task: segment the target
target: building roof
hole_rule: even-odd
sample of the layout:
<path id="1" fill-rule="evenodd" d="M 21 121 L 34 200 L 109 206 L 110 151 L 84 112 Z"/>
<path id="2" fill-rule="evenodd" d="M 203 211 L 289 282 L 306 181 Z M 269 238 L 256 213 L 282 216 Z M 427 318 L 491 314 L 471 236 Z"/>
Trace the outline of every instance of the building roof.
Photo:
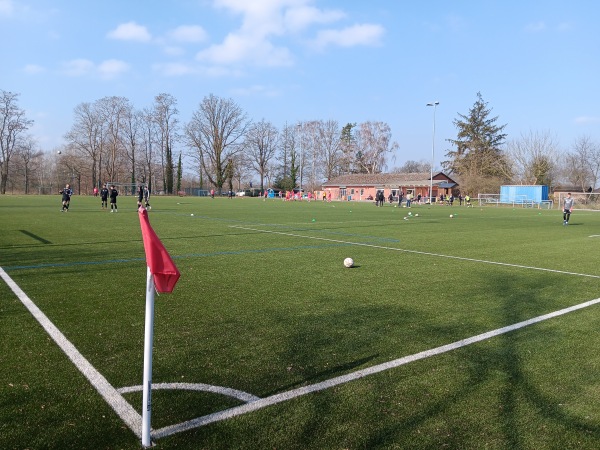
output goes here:
<path id="1" fill-rule="evenodd" d="M 439 185 L 440 183 L 447 182 L 447 180 L 434 180 L 431 182 L 429 173 L 382 173 L 378 174 L 353 174 L 343 175 L 323 183 L 323 187 L 346 186 L 382 186 L 386 187 L 411 186 L 430 186 L 430 184 Z"/>

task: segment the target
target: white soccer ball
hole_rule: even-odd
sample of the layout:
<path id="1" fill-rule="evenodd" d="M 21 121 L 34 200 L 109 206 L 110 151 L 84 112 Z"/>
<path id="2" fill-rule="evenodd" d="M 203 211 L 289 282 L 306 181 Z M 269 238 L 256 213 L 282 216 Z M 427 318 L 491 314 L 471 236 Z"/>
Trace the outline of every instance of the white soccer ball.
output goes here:
<path id="1" fill-rule="evenodd" d="M 418 217 L 420 215 L 417 213 L 416 212 L 415 217 Z"/>
<path id="2" fill-rule="evenodd" d="M 344 262 L 344 266 L 348 268 L 352 267 L 354 264 L 354 263 L 353 259 L 348 257 L 349 258 L 345 258 Z"/>
<path id="3" fill-rule="evenodd" d="M 452 214 L 448 217 L 453 218 L 453 215 Z"/>
<path id="4" fill-rule="evenodd" d="M 59 154 L 63 153 L 59 150 L 57 152 L 57 154 L 61 155 Z"/>
<path id="5" fill-rule="evenodd" d="M 193 212 L 191 215 L 190 213 L 190 216 L 194 216 Z"/>

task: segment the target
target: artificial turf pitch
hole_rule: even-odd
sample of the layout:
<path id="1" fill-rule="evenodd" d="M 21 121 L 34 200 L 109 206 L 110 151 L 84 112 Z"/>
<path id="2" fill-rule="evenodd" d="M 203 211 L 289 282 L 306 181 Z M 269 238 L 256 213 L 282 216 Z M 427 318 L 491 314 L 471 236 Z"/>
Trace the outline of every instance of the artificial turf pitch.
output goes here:
<path id="1" fill-rule="evenodd" d="M 600 298 L 600 274 L 596 260 L 600 236 L 600 214 L 577 210 L 566 227 L 559 211 L 504 207 L 415 206 L 410 209 L 351 202 L 288 202 L 247 198 L 153 197 L 149 220 L 183 274 L 172 295 L 157 295 L 155 308 L 153 382 L 165 388 L 153 390 L 152 419 L 155 447 L 185 449 L 428 448 L 551 449 L 600 447 L 599 346 L 600 305 L 593 305 L 444 352 L 369 374 L 369 369 Z M 0 201 L 0 266 L 45 316 L 140 415 L 146 271 L 135 197 L 120 196 L 118 213 L 101 210 L 99 198 L 74 196 L 69 213 L 60 213 L 60 196 L 1 196 Z M 0 284 L 0 448 L 140 448 L 139 431 L 130 429 L 50 337 L 5 282 Z M 228 388 L 248 395 L 247 400 L 226 394 Z M 344 268 L 345 257 L 353 257 L 356 267 Z"/>

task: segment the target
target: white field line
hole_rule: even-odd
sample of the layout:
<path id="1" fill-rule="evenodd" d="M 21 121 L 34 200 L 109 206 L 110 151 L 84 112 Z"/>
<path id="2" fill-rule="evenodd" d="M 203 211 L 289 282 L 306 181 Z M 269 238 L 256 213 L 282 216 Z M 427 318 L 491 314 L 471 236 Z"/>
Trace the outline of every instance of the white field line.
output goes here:
<path id="1" fill-rule="evenodd" d="M 309 394 L 323 390 L 422 359 L 438 355 L 546 320 L 600 303 L 600 298 L 577 305 L 468 338 L 449 344 L 360 370 L 324 381 L 260 399 L 249 394 L 247 398 L 239 399 L 249 403 L 187 421 L 182 423 L 161 428 L 152 432 L 152 438 L 157 439 L 181 432 L 238 416 Z M 60 332 L 0 267 L 0 275 L 34 316 L 115 411 L 136 435 L 140 438 L 141 426 L 141 417 L 107 381 L 104 377 L 95 370 L 91 365 Z M 318 240 L 432 256 L 504 266 L 595 278 L 600 278 L 600 276 L 527 266 L 410 250 L 371 244 L 353 242 L 281 232 L 257 229 L 239 226 L 231 226 L 232 228 Z M 156 388 L 170 389 L 175 386 L 162 386 Z M 136 389 L 123 388 L 123 392 Z M 215 392 L 223 393 L 216 388 Z"/>
<path id="2" fill-rule="evenodd" d="M 360 370 L 324 381 L 260 399 L 235 407 L 190 420 L 179 424 L 165 427 L 154 431 L 151 436 L 156 439 L 238 416 L 309 394 L 331 388 L 339 385 L 423 359 L 441 354 L 482 341 L 549 319 L 600 303 L 600 297 L 580 304 L 514 324 L 435 348 Z"/>
<path id="3" fill-rule="evenodd" d="M 246 392 L 221 386 L 210 385 L 201 383 L 185 383 L 177 382 L 175 383 L 152 383 L 152 390 L 185 390 L 209 392 L 232 397 L 244 402 L 249 402 L 259 400 L 260 398 Z M 140 392 L 144 389 L 142 385 L 119 388 L 118 392 L 122 394 L 136 392 Z"/>
<path id="4" fill-rule="evenodd" d="M 515 264 L 506 263 L 500 262 L 448 255 L 419 251 L 365 243 L 347 241 L 321 237 L 312 236 L 269 230 L 264 230 L 246 227 L 232 225 L 229 227 L 251 231 L 295 237 L 339 243 L 351 245 L 395 251 L 443 258 L 454 259 L 464 261 L 482 263 L 510 267 L 549 272 L 570 275 L 585 277 L 596 278 L 600 279 L 600 275 L 585 274 L 573 272 Z"/>
<path id="5" fill-rule="evenodd" d="M 0 276 L 34 317 L 86 378 L 137 437 L 141 439 L 141 430 L 142 420 L 141 416 L 124 398 L 90 363 L 60 331 L 7 274 L 0 266 Z"/>

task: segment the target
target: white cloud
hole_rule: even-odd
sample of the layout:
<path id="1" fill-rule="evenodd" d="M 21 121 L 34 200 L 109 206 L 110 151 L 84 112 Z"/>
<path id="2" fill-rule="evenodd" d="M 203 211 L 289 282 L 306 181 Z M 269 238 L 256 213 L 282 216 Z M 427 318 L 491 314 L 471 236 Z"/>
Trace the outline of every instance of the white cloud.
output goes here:
<path id="1" fill-rule="evenodd" d="M 12 15 L 15 10 L 15 8 L 14 4 L 12 0 L 0 0 L 0 17 L 8 17 Z"/>
<path id="2" fill-rule="evenodd" d="M 205 30 L 200 26 L 192 25 L 182 25 L 173 30 L 169 32 L 169 37 L 173 40 L 178 42 L 191 43 L 196 43 L 203 42 L 207 40 L 207 34 Z"/>
<path id="3" fill-rule="evenodd" d="M 175 46 L 165 45 L 162 49 L 165 54 L 171 56 L 175 57 L 184 55 L 186 52 L 183 48 Z"/>
<path id="4" fill-rule="evenodd" d="M 26 74 L 34 75 L 36 74 L 45 72 L 47 70 L 43 67 L 35 64 L 27 64 L 23 69 Z"/>
<path id="5" fill-rule="evenodd" d="M 557 30 L 560 32 L 565 32 L 569 31 L 573 29 L 574 25 L 572 22 L 562 22 L 557 25 Z"/>
<path id="6" fill-rule="evenodd" d="M 342 10 L 325 10 L 312 6 L 314 0 L 214 0 L 213 4 L 241 17 L 241 24 L 239 28 L 228 33 L 222 41 L 198 52 L 197 59 L 208 64 L 226 65 L 247 64 L 270 66 L 291 66 L 294 60 L 292 52 L 288 47 L 275 42 L 275 39 L 282 39 L 313 27 L 340 21 L 347 16 Z M 352 46 L 357 45 L 378 45 L 384 29 L 378 25 L 364 24 L 340 30 L 333 29 L 319 32 L 316 44 L 321 48 L 330 45 Z"/>
<path id="7" fill-rule="evenodd" d="M 98 65 L 97 70 L 101 77 L 107 79 L 112 79 L 121 74 L 129 70 L 130 66 L 126 63 L 122 61 L 114 59 L 110 59 L 102 62 Z"/>
<path id="8" fill-rule="evenodd" d="M 331 29 L 318 32 L 314 44 L 318 48 L 323 48 L 332 45 L 344 47 L 363 46 L 374 46 L 381 45 L 381 39 L 385 31 L 382 26 L 374 24 L 360 24 L 338 30 Z"/>
<path id="9" fill-rule="evenodd" d="M 97 75 L 104 79 L 112 79 L 124 72 L 128 71 L 130 67 L 129 64 L 119 60 L 112 59 L 104 61 L 97 65 L 92 61 L 85 59 L 75 59 L 67 62 L 63 64 L 63 73 L 69 76 L 76 77 L 88 75 Z"/>
<path id="10" fill-rule="evenodd" d="M 94 68 L 94 64 L 92 61 L 85 59 L 76 59 L 67 62 L 63 64 L 63 70 L 66 75 L 75 77 L 85 75 L 92 72 Z"/>
<path id="11" fill-rule="evenodd" d="M 575 117 L 574 121 L 576 124 L 585 125 L 589 125 L 600 124 L 600 117 L 588 116 L 580 116 L 576 118 Z"/>
<path id="12" fill-rule="evenodd" d="M 193 74 L 197 73 L 197 69 L 188 64 L 180 63 L 168 63 L 164 64 L 157 64 L 153 66 L 153 69 L 158 72 L 165 76 L 180 76 Z"/>
<path id="13" fill-rule="evenodd" d="M 311 6 L 300 6 L 298 7 L 290 8 L 285 12 L 284 21 L 286 27 L 292 31 L 300 31 L 309 27 L 314 24 L 326 24 L 338 21 L 346 17 L 346 15 L 343 11 L 333 10 L 323 11 Z"/>
<path id="14" fill-rule="evenodd" d="M 112 39 L 131 41 L 143 42 L 147 42 L 151 41 L 152 37 L 145 26 L 139 25 L 135 22 L 131 21 L 131 22 L 124 23 L 117 26 L 117 28 L 109 32 L 107 36 Z"/>
<path id="15" fill-rule="evenodd" d="M 164 64 L 154 64 L 152 69 L 164 76 L 171 77 L 175 77 L 191 75 L 199 75 L 216 78 L 221 77 L 237 77 L 242 75 L 239 70 L 233 70 L 222 67 L 207 67 L 181 63 L 168 63 Z"/>
<path id="16" fill-rule="evenodd" d="M 276 97 L 280 95 L 280 93 L 278 90 L 261 85 L 254 85 L 249 87 L 243 88 L 235 88 L 231 90 L 232 95 L 237 96 L 247 96 L 258 95 L 264 97 Z"/>
<path id="17" fill-rule="evenodd" d="M 289 66 L 292 62 L 292 56 L 287 48 L 280 47 L 276 47 L 267 40 L 260 37 L 232 33 L 227 36 L 222 44 L 214 45 L 197 53 L 197 58 L 199 61 L 222 65 L 227 65 L 239 62 L 251 62 L 258 65 L 275 66 Z"/>
<path id="18" fill-rule="evenodd" d="M 545 31 L 544 30 L 547 28 L 545 22 L 541 21 L 536 22 L 532 23 L 526 25 L 525 30 L 532 33 Z"/>

